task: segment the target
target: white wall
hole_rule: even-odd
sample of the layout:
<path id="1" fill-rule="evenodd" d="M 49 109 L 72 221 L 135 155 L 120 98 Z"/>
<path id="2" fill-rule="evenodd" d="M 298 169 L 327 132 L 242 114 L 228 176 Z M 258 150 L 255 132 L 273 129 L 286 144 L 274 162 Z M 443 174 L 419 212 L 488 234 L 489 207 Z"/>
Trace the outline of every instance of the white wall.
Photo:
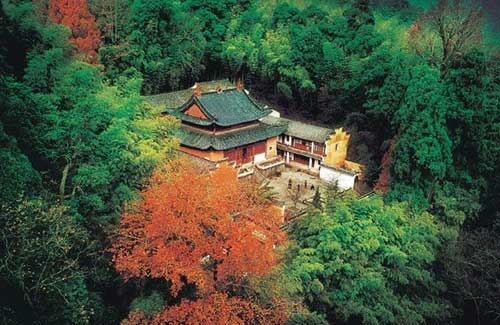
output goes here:
<path id="1" fill-rule="evenodd" d="M 266 153 L 264 153 L 266 152 L 254 155 L 254 162 L 257 163 L 261 162 L 266 160 Z"/>
<path id="2" fill-rule="evenodd" d="M 345 172 L 322 165 L 320 169 L 320 178 L 325 181 L 332 183 L 336 181 L 339 188 L 344 190 L 353 188 L 356 176 L 349 173 Z"/>
<path id="3" fill-rule="evenodd" d="M 314 159 L 313 160 L 313 168 L 317 170 L 318 170 L 320 166 L 319 161 L 320 160 Z"/>

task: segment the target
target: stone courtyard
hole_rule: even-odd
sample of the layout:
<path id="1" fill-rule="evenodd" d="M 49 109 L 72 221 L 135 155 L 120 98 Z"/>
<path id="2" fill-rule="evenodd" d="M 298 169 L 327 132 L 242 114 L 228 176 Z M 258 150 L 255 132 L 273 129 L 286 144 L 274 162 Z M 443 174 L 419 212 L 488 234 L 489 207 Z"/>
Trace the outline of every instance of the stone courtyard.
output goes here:
<path id="1" fill-rule="evenodd" d="M 283 170 L 279 176 L 272 176 L 268 178 L 270 186 L 275 194 L 276 199 L 280 204 L 285 205 L 285 209 L 302 209 L 307 206 L 303 201 L 311 201 L 317 188 L 319 187 L 321 193 L 324 193 L 328 185 L 317 176 L 312 175 L 299 170 L 293 167 L 288 167 Z"/>

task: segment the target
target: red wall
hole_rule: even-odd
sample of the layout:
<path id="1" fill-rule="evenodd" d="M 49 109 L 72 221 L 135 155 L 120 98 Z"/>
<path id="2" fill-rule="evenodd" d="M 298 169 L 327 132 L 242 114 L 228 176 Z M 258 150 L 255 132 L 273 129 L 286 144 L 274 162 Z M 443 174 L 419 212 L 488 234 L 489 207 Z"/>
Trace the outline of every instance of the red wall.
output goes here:
<path id="1" fill-rule="evenodd" d="M 185 109 L 184 114 L 199 118 L 204 119 L 208 119 L 207 117 L 196 104 L 194 104 L 186 110 Z"/>
<path id="2" fill-rule="evenodd" d="M 294 153 L 294 157 L 293 161 L 297 163 L 298 163 L 309 166 L 309 158 L 301 155 L 295 154 Z"/>
<path id="3" fill-rule="evenodd" d="M 236 161 L 237 164 L 241 164 L 246 163 L 253 161 L 255 155 L 257 154 L 266 153 L 266 141 L 262 141 L 256 143 L 224 151 L 224 156 L 229 158 L 230 161 Z M 246 156 L 243 155 L 246 148 Z"/>

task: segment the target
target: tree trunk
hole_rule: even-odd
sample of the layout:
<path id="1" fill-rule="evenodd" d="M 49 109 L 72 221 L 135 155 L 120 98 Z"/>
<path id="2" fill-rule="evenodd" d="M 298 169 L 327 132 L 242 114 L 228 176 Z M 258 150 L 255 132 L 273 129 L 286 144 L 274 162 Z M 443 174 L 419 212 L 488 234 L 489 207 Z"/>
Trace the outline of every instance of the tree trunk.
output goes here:
<path id="1" fill-rule="evenodd" d="M 64 199 L 66 183 L 69 171 L 72 166 L 72 163 L 70 162 L 65 166 L 63 170 L 60 184 L 59 188 L 59 192 L 61 203 Z"/>

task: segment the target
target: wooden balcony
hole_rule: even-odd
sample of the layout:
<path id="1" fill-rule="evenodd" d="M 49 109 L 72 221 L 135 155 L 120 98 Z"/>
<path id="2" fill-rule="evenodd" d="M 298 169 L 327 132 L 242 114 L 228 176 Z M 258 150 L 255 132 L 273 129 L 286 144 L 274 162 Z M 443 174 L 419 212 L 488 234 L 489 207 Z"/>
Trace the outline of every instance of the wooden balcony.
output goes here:
<path id="1" fill-rule="evenodd" d="M 311 148 L 307 146 L 303 146 L 308 149 L 304 149 L 300 148 L 297 145 L 291 146 L 280 143 L 277 144 L 277 149 L 281 150 L 285 152 L 291 152 L 297 154 L 302 155 L 306 157 L 310 157 L 316 159 L 321 159 L 323 156 L 323 154 L 318 154 L 311 152 Z"/>
<path id="2" fill-rule="evenodd" d="M 325 148 L 323 147 L 319 147 L 319 148 L 315 146 L 313 152 L 315 154 L 321 155 L 325 155 Z"/>
<path id="3" fill-rule="evenodd" d="M 318 146 L 320 147 L 314 146 L 314 149 L 312 149 L 311 145 L 305 144 L 295 143 L 291 146 L 294 148 L 305 151 L 313 153 L 317 155 L 323 155 L 325 154 L 325 150 L 324 146 Z"/>
<path id="4" fill-rule="evenodd" d="M 297 149 L 306 151 L 311 152 L 311 147 L 310 145 L 306 145 L 298 143 L 294 143 L 292 146 L 292 147 L 297 148 Z"/>

